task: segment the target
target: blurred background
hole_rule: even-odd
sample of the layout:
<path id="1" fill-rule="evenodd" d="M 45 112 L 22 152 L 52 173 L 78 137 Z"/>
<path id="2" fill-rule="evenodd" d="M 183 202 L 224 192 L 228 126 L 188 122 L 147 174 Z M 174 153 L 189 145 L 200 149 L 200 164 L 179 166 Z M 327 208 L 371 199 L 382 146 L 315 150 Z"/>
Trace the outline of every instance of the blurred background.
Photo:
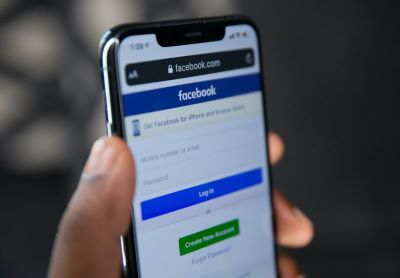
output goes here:
<path id="1" fill-rule="evenodd" d="M 393 1 L 245 0 L 175 0 L 87 0 L 83 1 L 39 0 L 0 0 L 0 277 L 44 277 L 59 219 L 78 181 L 80 172 L 93 140 L 105 133 L 104 115 L 99 76 L 98 41 L 105 30 L 118 23 L 238 13 L 249 15 L 256 21 L 262 33 L 269 113 L 271 128 L 282 135 L 286 143 L 286 157 L 274 170 L 274 184 L 311 217 L 315 224 L 316 238 L 308 248 L 293 251 L 307 277 L 400 277 L 400 160 L 400 89 L 400 54 L 398 12 Z"/>

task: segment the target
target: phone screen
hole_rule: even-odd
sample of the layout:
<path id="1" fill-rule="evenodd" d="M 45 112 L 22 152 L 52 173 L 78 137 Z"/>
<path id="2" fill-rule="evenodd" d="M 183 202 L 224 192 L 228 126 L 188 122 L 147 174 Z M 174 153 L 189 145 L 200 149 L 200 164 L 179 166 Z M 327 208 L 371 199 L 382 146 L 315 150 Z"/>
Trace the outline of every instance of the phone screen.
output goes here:
<path id="1" fill-rule="evenodd" d="M 117 53 L 118 77 L 121 94 L 124 136 L 133 153 L 136 166 L 136 192 L 133 202 L 133 228 L 140 277 L 276 277 L 273 225 L 270 191 L 262 85 L 257 33 L 249 24 L 226 26 L 223 40 L 174 46 L 160 46 L 154 33 L 129 36 L 121 41 Z"/>

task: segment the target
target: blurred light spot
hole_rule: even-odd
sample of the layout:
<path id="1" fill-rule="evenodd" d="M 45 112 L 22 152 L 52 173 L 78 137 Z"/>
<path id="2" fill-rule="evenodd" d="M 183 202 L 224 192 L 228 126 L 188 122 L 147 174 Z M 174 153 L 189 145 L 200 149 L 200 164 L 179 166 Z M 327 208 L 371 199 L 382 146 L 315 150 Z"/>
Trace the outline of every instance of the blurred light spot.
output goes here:
<path id="1" fill-rule="evenodd" d="M 187 0 L 185 2 L 190 11 L 198 16 L 208 16 L 225 15 L 235 13 L 238 5 L 236 0 L 204 0 L 200 1 L 196 0 Z"/>
<path id="2" fill-rule="evenodd" d="M 0 3 L 0 16 L 6 13 L 8 9 L 11 5 L 10 4 L 14 1 L 6 0 L 1 0 Z"/>
<path id="3" fill-rule="evenodd" d="M 180 10 L 174 7 L 173 8 L 169 9 L 158 10 L 157 12 L 153 12 L 152 17 L 153 20 L 169 20 L 181 18 L 187 18 L 187 14 L 184 8 Z"/>
<path id="4" fill-rule="evenodd" d="M 103 34 L 110 28 L 122 23 L 133 22 L 144 20 L 145 11 L 145 7 L 140 0 L 116 0 L 112 1 L 106 0 L 86 0 L 84 1 L 74 1 L 71 12 L 76 30 L 79 34 L 81 38 L 93 52 L 93 54 L 97 56 L 99 42 Z"/>
<path id="5" fill-rule="evenodd" d="M 44 10 L 34 10 L 25 13 L 9 23 L 0 27 L 0 39 L 2 46 L 2 50 L 0 54 L 1 60 L 22 71 L 34 77 L 43 78 L 53 74 L 58 67 L 63 56 L 65 44 L 60 24 L 57 18 Z"/>
<path id="6" fill-rule="evenodd" d="M 59 169 L 65 167 L 74 151 L 70 143 L 70 135 L 67 122 L 59 118 L 48 118 L 37 122 L 36 122 L 18 134 L 7 146 L 3 146 L 4 148 L 2 159 L 5 159 L 8 165 L 20 172 L 26 172 L 43 171 L 51 169 Z"/>
<path id="7" fill-rule="evenodd" d="M 14 123 L 24 117 L 24 113 L 21 113 L 21 111 L 27 111 L 30 107 L 31 95 L 27 94 L 30 88 L 28 88 L 21 83 L 16 80 L 7 78 L 1 75 L 0 76 L 1 91 L 0 96 L 0 136 L 5 136 L 8 128 L 12 127 Z"/>

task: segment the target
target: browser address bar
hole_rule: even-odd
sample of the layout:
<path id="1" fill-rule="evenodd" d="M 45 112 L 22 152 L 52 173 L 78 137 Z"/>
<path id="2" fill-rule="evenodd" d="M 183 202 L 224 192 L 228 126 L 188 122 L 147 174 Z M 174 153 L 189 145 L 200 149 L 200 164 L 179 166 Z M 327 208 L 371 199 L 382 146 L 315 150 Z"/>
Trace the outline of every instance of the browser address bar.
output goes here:
<path id="1" fill-rule="evenodd" d="M 172 58 L 146 62 L 132 64 L 128 64 L 125 69 L 125 77 L 128 85 L 135 85 L 176 79 L 201 75 L 249 67 L 254 66 L 254 53 L 251 48 L 238 50 L 203 54 Z"/>

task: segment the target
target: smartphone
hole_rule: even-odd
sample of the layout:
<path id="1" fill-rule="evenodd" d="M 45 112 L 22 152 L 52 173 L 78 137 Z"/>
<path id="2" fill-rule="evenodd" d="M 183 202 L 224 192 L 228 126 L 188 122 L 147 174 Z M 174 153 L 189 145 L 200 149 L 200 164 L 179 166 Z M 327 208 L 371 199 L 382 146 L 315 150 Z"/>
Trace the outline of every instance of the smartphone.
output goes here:
<path id="1" fill-rule="evenodd" d="M 271 194 L 271 178 L 268 155 L 266 110 L 259 37 L 256 27 L 248 18 L 241 16 L 222 17 L 160 22 L 144 24 L 128 24 L 115 27 L 105 34 L 100 45 L 100 56 L 108 135 L 120 136 L 126 141 L 134 156 L 136 171 L 136 189 L 132 207 L 132 224 L 128 233 L 121 240 L 124 273 L 130 277 L 277 277 L 276 252 L 274 237 L 274 217 Z"/>

